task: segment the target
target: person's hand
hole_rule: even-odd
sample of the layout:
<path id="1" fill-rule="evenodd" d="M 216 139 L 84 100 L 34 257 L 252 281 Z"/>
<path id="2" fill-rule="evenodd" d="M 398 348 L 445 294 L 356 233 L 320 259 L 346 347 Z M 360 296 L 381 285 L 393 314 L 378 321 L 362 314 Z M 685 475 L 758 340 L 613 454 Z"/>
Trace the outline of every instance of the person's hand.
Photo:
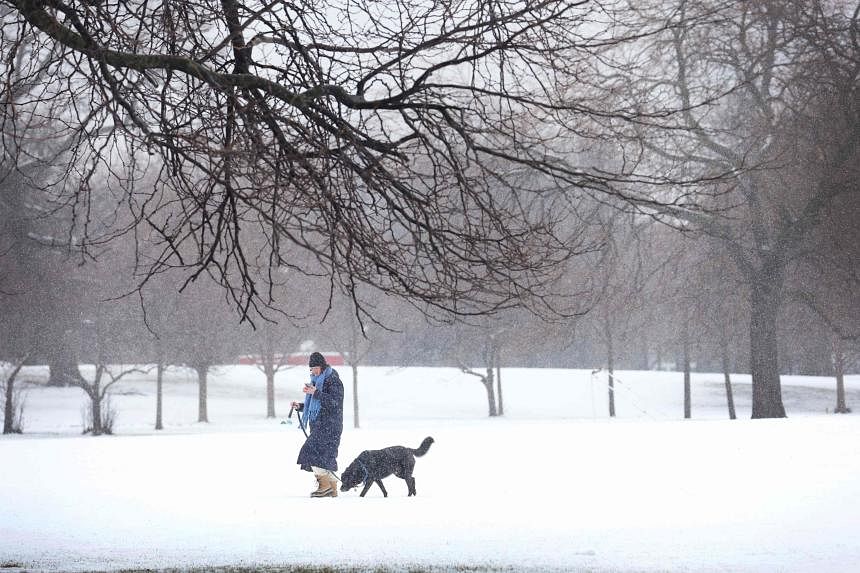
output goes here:
<path id="1" fill-rule="evenodd" d="M 312 395 L 315 393 L 316 389 L 315 385 L 309 384 L 305 384 L 303 388 L 303 393 Z"/>
<path id="2" fill-rule="evenodd" d="M 300 402 L 296 401 L 292 401 L 291 404 L 292 408 L 295 409 L 299 408 Z"/>

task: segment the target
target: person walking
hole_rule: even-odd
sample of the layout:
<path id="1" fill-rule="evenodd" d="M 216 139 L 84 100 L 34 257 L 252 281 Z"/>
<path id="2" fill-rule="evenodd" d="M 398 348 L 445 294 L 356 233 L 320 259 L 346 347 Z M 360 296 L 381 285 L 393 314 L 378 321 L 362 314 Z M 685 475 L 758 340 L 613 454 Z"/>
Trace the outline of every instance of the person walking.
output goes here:
<path id="1" fill-rule="evenodd" d="M 337 479 L 333 473 L 338 469 L 336 460 L 343 429 L 343 385 L 336 370 L 327 364 L 322 354 L 315 352 L 309 356 L 311 379 L 303 388 L 305 395 L 304 403 L 293 402 L 293 407 L 302 409 L 302 422 L 309 431 L 309 436 L 300 450 L 297 461 L 302 470 L 313 472 L 318 484 L 317 489 L 311 493 L 311 497 L 337 497 Z"/>

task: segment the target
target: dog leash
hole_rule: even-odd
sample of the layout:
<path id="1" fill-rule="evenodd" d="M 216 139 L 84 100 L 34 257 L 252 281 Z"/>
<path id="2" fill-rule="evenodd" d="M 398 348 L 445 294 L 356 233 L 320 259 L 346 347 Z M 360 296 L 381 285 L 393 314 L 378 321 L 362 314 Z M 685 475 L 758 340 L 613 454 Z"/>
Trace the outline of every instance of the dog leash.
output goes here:
<path id="1" fill-rule="evenodd" d="M 307 440 L 309 436 L 306 430 L 302 421 L 302 417 L 301 410 L 299 410 L 297 416 L 299 425 Z M 293 414 L 296 409 L 293 405 L 290 410 L 288 415 L 288 419 L 291 419 Z"/>
<path id="2" fill-rule="evenodd" d="M 358 459 L 356 459 L 363 470 L 364 472 L 364 477 L 362 481 L 362 482 L 366 484 L 368 480 L 369 476 L 369 472 L 365 465 L 365 464 Z"/>

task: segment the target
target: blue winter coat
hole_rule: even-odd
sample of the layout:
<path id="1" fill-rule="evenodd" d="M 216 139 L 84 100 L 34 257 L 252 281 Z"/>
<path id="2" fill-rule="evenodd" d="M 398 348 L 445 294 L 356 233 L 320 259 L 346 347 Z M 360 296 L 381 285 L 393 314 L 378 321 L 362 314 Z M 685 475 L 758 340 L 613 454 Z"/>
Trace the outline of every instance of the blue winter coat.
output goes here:
<path id="1" fill-rule="evenodd" d="M 303 470 L 312 471 L 310 466 L 314 466 L 334 471 L 338 469 L 336 460 L 343 428 L 343 400 L 344 392 L 342 383 L 336 370 L 332 369 L 331 373 L 325 381 L 322 389 L 315 392 L 314 397 L 318 399 L 321 407 L 316 420 L 310 423 L 309 436 L 300 450 L 297 461 Z"/>

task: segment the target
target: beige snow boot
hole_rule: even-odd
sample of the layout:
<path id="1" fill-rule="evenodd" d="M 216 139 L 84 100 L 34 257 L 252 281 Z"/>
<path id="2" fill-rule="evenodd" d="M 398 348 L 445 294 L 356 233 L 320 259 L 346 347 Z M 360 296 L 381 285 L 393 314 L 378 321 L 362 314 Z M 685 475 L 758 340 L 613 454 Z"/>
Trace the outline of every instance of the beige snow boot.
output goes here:
<path id="1" fill-rule="evenodd" d="M 331 478 L 327 475 L 317 475 L 316 478 L 319 484 L 319 486 L 317 490 L 311 493 L 311 497 L 315 498 L 326 497 L 336 497 L 337 493 L 335 488 L 332 487 Z"/>
<path id="2" fill-rule="evenodd" d="M 326 476 L 320 475 L 314 475 L 318 483 L 318 488 L 309 495 L 312 497 L 324 497 L 330 493 L 330 488 L 326 480 Z"/>

